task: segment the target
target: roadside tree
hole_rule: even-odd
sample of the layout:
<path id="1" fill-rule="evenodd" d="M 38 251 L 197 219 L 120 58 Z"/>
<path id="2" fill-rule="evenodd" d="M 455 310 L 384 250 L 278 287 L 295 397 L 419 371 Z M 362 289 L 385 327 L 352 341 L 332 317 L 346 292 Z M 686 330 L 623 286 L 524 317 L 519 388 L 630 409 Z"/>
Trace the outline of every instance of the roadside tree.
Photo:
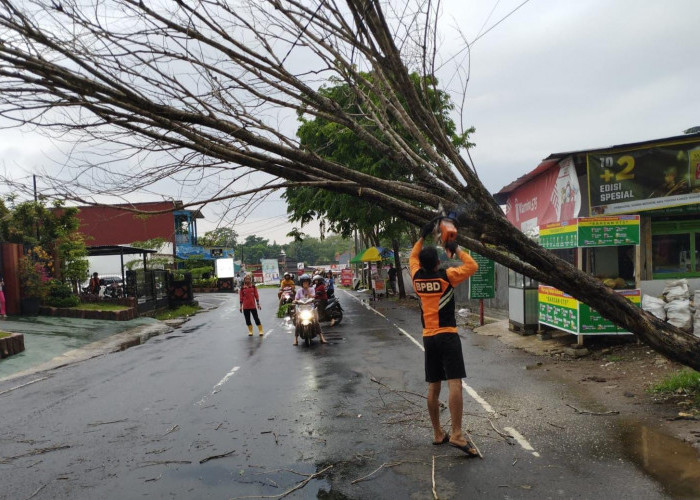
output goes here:
<path id="1" fill-rule="evenodd" d="M 224 2 L 163 0 L 156 5 L 138 0 L 0 0 L 0 115 L 10 121 L 51 132 L 76 144 L 75 175 L 59 178 L 43 193 L 85 202 L 100 193 L 124 197 L 168 177 L 196 187 L 201 195 L 196 204 L 290 187 L 311 187 L 362 198 L 417 227 L 433 218 L 438 207 L 459 211 L 459 244 L 580 299 L 663 354 L 696 369 L 700 368 L 700 339 L 646 313 L 595 279 L 548 252 L 512 226 L 478 177 L 474 167 L 451 142 L 443 116 L 434 114 L 428 100 L 434 84 L 428 79 L 417 89 L 410 74 L 431 76 L 451 60 L 439 58 L 443 34 L 436 31 L 441 3 L 429 1 L 346 0 L 342 2 L 307 2 L 271 0 Z M 413 177 L 385 179 L 324 158 L 322 152 L 303 148 L 286 125 L 298 109 L 312 118 L 321 116 L 347 129 Z M 361 115 L 352 114 L 317 90 L 319 81 L 332 76 L 345 83 L 363 105 Z M 122 172 L 102 158 L 124 159 L 130 155 L 142 156 Z M 119 153 L 93 158 L 100 144 Z M 87 172 L 98 182 L 83 183 Z M 371 71 L 372 82 L 362 75 Z"/>

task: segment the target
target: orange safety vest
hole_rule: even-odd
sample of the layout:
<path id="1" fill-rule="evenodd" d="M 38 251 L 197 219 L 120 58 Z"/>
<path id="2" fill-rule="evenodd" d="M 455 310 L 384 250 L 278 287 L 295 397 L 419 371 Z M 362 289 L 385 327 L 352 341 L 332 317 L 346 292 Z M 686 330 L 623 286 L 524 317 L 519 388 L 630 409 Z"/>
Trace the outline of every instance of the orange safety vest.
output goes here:
<path id="1" fill-rule="evenodd" d="M 423 328 L 423 336 L 430 336 L 446 332 L 457 333 L 455 314 L 454 287 L 468 278 L 477 271 L 478 265 L 468 253 L 460 249 L 457 253 L 458 258 L 463 262 L 462 266 L 435 270 L 426 270 L 420 267 L 418 256 L 423 246 L 423 240 L 419 239 L 413 248 L 409 258 L 409 265 L 415 293 L 420 297 L 421 317 Z"/>

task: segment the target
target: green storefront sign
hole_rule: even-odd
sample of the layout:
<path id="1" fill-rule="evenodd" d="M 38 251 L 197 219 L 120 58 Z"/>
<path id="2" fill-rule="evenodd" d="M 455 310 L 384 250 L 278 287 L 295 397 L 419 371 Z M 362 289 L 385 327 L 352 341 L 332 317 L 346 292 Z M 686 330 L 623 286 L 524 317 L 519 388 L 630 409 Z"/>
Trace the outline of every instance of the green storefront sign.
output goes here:
<path id="1" fill-rule="evenodd" d="M 620 215 L 618 216 L 603 216 L 574 219 L 570 221 L 548 224 L 540 227 L 539 241 L 541 246 L 548 249 L 557 249 L 583 247 L 618 246 L 625 245 L 638 245 L 640 241 L 640 220 L 638 215 Z"/>
<path id="2" fill-rule="evenodd" d="M 626 330 L 622 329 L 610 321 L 604 318 L 596 311 L 586 304 L 581 302 L 553 287 L 541 285 L 538 290 L 539 323 L 577 335 L 610 334 L 629 334 Z M 615 292 L 625 297 L 637 306 L 641 306 L 641 290 L 637 289 L 621 290 Z"/>
<path id="3" fill-rule="evenodd" d="M 544 248 L 553 249 L 576 248 L 590 248 L 589 252 L 595 252 L 595 247 L 640 245 L 640 219 L 638 215 L 611 215 L 580 218 L 562 222 L 548 224 L 540 226 L 539 242 Z M 578 335 L 605 334 L 625 334 L 630 332 L 621 329 L 584 303 L 553 287 L 542 285 L 538 288 L 538 323 Z M 638 306 L 641 305 L 641 291 L 637 289 L 615 290 Z"/>
<path id="4" fill-rule="evenodd" d="M 495 265 L 493 261 L 474 252 L 470 252 L 471 256 L 475 260 L 479 267 L 476 273 L 469 278 L 469 299 L 489 299 L 495 297 Z"/>

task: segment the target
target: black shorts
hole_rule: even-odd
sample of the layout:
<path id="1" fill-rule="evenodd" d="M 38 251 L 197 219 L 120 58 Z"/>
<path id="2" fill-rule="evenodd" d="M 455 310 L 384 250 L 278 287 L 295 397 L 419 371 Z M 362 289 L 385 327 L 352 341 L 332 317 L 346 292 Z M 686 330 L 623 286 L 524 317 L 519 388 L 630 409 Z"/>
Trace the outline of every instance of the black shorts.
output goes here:
<path id="1" fill-rule="evenodd" d="M 429 336 L 423 337 L 423 341 L 425 350 L 425 369 L 426 381 L 430 383 L 446 380 L 466 378 L 466 374 L 461 345 L 461 341 L 457 333 L 440 333 L 433 336 Z"/>

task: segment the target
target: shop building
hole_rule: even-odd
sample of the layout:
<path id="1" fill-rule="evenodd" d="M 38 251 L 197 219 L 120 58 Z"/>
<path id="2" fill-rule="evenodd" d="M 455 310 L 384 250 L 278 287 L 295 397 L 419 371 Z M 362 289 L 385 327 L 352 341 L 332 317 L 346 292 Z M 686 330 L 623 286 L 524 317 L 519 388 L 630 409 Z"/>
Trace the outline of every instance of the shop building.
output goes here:
<path id="1" fill-rule="evenodd" d="M 507 218 L 524 233 L 540 238 L 543 229 L 548 241 L 546 246 L 581 269 L 591 272 L 615 288 L 640 289 L 642 294 L 660 296 L 668 280 L 686 278 L 691 290 L 700 290 L 700 133 L 678 136 L 601 148 L 553 154 L 546 158 L 532 171 L 504 187 L 493 196 L 500 204 L 505 205 Z M 580 221 L 587 218 L 612 219 L 612 225 L 600 222 L 605 231 L 619 231 L 620 227 L 630 224 L 628 216 L 638 216 L 638 242 L 614 238 L 595 252 L 582 251 L 588 244 L 584 242 L 568 244 L 555 235 L 573 232 L 570 226 L 581 226 Z"/>

